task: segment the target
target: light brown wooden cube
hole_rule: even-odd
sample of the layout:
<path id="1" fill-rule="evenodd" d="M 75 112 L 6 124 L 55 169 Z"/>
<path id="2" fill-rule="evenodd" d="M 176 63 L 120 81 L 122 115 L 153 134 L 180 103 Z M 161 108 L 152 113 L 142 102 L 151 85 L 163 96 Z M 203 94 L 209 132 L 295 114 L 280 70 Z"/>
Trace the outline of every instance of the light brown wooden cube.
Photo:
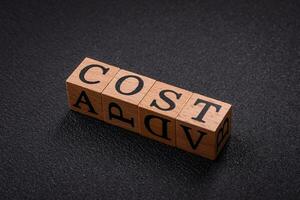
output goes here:
<path id="1" fill-rule="evenodd" d="M 213 160 L 215 159 L 220 151 L 223 147 L 230 135 L 231 129 L 231 105 L 199 94 L 194 93 L 179 114 L 176 120 L 176 147 L 192 153 L 206 157 Z"/>
<path id="2" fill-rule="evenodd" d="M 124 128 L 137 133 L 139 132 L 138 106 L 138 105 L 153 85 L 155 82 L 155 80 L 147 77 L 124 70 L 120 70 L 114 78 L 105 89 L 102 94 L 103 100 L 102 104 L 104 109 L 104 121 L 111 124 Z"/>
<path id="3" fill-rule="evenodd" d="M 157 81 L 150 90 L 144 98 L 139 105 L 139 109 L 140 131 L 141 135 L 159 141 L 159 142 L 173 146 L 175 146 L 175 132 L 176 118 L 180 111 L 188 100 L 192 94 L 192 92 L 164 83 Z"/>
<path id="4" fill-rule="evenodd" d="M 102 96 L 101 94 L 105 88 L 117 73 L 119 70 L 119 68 L 114 66 L 103 63 L 89 58 L 85 58 L 77 68 L 73 72 L 66 81 L 66 85 L 68 98 L 69 107 L 73 110 L 81 113 L 101 120 L 103 119 Z"/>

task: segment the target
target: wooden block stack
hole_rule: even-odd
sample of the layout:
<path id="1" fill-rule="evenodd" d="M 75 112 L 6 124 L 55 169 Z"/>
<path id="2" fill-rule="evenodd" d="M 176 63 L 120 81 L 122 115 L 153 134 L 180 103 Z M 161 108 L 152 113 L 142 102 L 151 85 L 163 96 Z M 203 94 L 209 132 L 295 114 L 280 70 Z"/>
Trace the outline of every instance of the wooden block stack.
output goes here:
<path id="1" fill-rule="evenodd" d="M 69 106 L 73 110 L 117 126 L 124 128 L 141 135 L 157 141 L 210 159 L 215 160 L 231 134 L 231 127 L 232 105 L 195 93 L 131 72 L 86 57 L 82 62 L 68 78 L 66 82 L 67 91 Z"/>

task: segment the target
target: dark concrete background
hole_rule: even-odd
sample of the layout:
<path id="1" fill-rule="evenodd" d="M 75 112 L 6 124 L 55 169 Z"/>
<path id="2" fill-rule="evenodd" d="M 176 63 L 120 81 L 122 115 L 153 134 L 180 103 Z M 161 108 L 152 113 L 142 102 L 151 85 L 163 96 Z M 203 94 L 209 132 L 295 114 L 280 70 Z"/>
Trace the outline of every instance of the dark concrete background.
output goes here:
<path id="1" fill-rule="evenodd" d="M 299 129 L 300 29 L 300 6 L 298 1 L 223 1 L 75 1 L 71 2 L 61 1 L 0 1 L 0 39 L 1 57 L 0 90 L 0 191 L 1 199 L 298 199 L 300 191 Z M 234 108 L 232 137 L 217 161 L 211 161 L 185 153 L 133 134 L 127 131 L 70 111 L 67 106 L 65 80 L 86 55 L 156 79 L 233 104 Z"/>

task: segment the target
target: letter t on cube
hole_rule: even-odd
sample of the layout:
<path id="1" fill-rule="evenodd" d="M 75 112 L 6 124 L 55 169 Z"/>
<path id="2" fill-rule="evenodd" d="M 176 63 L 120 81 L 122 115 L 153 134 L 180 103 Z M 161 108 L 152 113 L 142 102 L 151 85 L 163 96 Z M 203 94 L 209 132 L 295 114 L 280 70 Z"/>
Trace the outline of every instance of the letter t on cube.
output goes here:
<path id="1" fill-rule="evenodd" d="M 176 147 L 195 154 L 214 160 L 217 156 L 220 151 L 223 147 L 230 135 L 231 129 L 231 116 L 232 110 L 231 105 L 199 94 L 194 93 L 179 114 L 176 120 Z"/>

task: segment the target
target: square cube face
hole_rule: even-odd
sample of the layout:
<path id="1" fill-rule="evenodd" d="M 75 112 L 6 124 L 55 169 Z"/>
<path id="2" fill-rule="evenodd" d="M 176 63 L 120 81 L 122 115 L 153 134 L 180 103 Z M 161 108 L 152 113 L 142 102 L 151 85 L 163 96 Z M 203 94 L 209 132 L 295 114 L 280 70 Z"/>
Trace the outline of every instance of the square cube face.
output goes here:
<path id="1" fill-rule="evenodd" d="M 175 147 L 175 126 L 176 118 L 180 111 L 191 96 L 192 92 L 164 83 L 157 81 L 149 91 L 139 105 L 140 133 L 144 136 Z"/>
<path id="2" fill-rule="evenodd" d="M 104 121 L 111 124 L 124 128 L 137 133 L 139 132 L 138 106 L 138 105 L 153 85 L 155 82 L 155 80 L 147 77 L 124 70 L 120 70 L 117 74 L 105 89 L 102 94 L 102 101 L 104 112 Z"/>
<path id="3" fill-rule="evenodd" d="M 85 58 L 82 62 L 73 72 L 66 81 L 66 85 L 68 98 L 69 107 L 73 110 L 92 117 L 102 120 L 103 118 L 102 99 L 101 94 L 105 88 L 117 73 L 119 70 L 119 68 L 89 58 Z"/>
<path id="4" fill-rule="evenodd" d="M 179 114 L 176 120 L 176 147 L 191 152 L 195 154 L 200 155 L 207 157 L 211 159 L 215 159 L 217 155 L 220 150 L 224 145 L 226 141 L 229 137 L 231 128 L 231 105 L 211 98 L 206 97 L 202 95 L 194 93 L 182 110 Z M 207 148 L 209 148 L 208 155 L 202 151 Z"/>
<path id="5" fill-rule="evenodd" d="M 216 133 L 216 149 L 218 155 L 226 143 L 230 136 L 232 127 L 232 108 L 230 108 L 230 109 L 226 116 L 223 120 L 221 124 Z"/>

